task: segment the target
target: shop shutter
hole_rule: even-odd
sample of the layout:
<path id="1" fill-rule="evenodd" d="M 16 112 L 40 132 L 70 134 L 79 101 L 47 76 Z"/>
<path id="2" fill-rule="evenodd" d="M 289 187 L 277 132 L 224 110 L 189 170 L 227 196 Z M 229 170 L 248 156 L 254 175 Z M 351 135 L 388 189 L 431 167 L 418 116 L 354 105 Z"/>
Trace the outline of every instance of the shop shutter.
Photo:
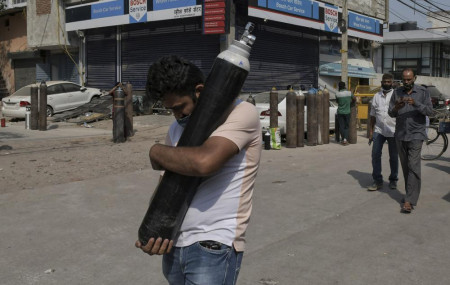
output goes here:
<path id="1" fill-rule="evenodd" d="M 107 27 L 109 28 L 104 28 L 89 30 L 87 31 L 86 40 L 86 51 L 87 75 L 86 86 L 109 90 L 116 84 L 116 60 L 117 56 L 116 49 L 116 27 Z"/>
<path id="2" fill-rule="evenodd" d="M 145 90 L 148 69 L 151 64 L 161 57 L 173 54 L 181 56 L 189 60 L 198 66 L 202 71 L 206 77 L 208 75 L 214 60 L 220 51 L 219 35 L 202 35 L 200 25 L 196 24 L 189 24 L 167 25 L 166 26 L 150 25 L 130 25 L 123 27 L 122 36 L 122 82 L 130 82 L 133 86 L 133 90 Z"/>
<path id="3" fill-rule="evenodd" d="M 16 91 L 21 88 L 29 84 L 36 83 L 36 59 L 17 59 L 13 61 L 14 69 L 15 89 Z"/>
<path id="4" fill-rule="evenodd" d="M 45 58 L 48 60 L 41 60 L 37 62 L 36 67 L 36 80 L 37 82 L 46 81 L 50 81 L 51 79 L 51 64 L 49 60 L 48 59 L 50 56 L 50 51 L 46 51 L 45 54 Z"/>
<path id="5" fill-rule="evenodd" d="M 73 60 L 66 54 L 51 54 L 52 76 L 52 80 L 57 80 L 70 81 L 78 84 L 80 83 L 79 76 L 75 62 L 79 63 L 78 62 L 78 55 L 74 54 L 71 54 Z"/>
<path id="6" fill-rule="evenodd" d="M 250 59 L 251 70 L 243 88 L 243 92 L 259 92 L 270 91 L 274 86 L 279 90 L 285 90 L 288 85 L 292 85 L 297 89 L 302 85 L 307 89 L 312 85 L 316 86 L 318 82 L 318 71 L 319 57 L 318 40 L 317 36 L 306 33 L 299 28 L 298 30 L 281 27 L 270 26 L 262 24 L 258 24 L 253 32 L 256 37 L 256 40 L 251 52 Z M 243 27 L 237 27 L 237 32 L 240 36 L 244 30 Z"/>

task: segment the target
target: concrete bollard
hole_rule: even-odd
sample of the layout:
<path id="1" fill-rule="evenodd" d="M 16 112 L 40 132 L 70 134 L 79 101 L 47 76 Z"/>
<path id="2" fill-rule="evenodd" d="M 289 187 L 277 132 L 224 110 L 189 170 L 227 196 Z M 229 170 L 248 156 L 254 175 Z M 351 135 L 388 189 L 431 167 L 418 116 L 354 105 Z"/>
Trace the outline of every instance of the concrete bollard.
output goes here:
<path id="1" fill-rule="evenodd" d="M 42 81 L 40 85 L 39 98 L 39 131 L 43 131 L 47 130 L 47 86 L 45 82 L 46 81 Z"/>
<path id="2" fill-rule="evenodd" d="M 124 129 L 124 133 L 125 139 L 134 135 L 133 124 L 133 112 L 132 91 L 132 85 L 128 82 L 125 86 L 125 114 Z"/>
<path id="3" fill-rule="evenodd" d="M 297 109 L 297 147 L 304 147 L 305 125 L 305 96 L 301 92 L 300 90 L 300 95 L 296 95 Z"/>
<path id="4" fill-rule="evenodd" d="M 329 118 L 330 114 L 329 113 L 330 108 L 329 96 L 329 92 L 327 88 L 325 87 L 323 91 L 323 121 L 322 136 L 322 140 L 323 144 L 329 144 L 329 131 L 330 133 Z"/>
<path id="5" fill-rule="evenodd" d="M 32 86 L 31 89 L 31 101 L 30 99 L 31 108 L 30 113 L 31 111 L 30 118 L 30 129 L 33 130 L 38 130 L 39 120 L 39 95 L 38 87 L 36 86 Z"/>
<path id="6" fill-rule="evenodd" d="M 114 100 L 113 109 L 114 113 L 113 118 L 113 141 L 116 143 L 121 143 L 125 141 L 125 136 L 124 132 L 125 120 L 124 121 L 125 113 L 125 93 L 121 87 L 118 87 L 114 92 Z"/>
<path id="7" fill-rule="evenodd" d="M 278 93 L 275 87 L 273 87 L 270 93 L 270 128 L 277 128 L 278 126 Z"/>
<path id="8" fill-rule="evenodd" d="M 291 89 L 287 92 L 286 99 L 286 147 L 289 148 L 295 148 L 297 145 L 297 107 L 296 96 L 295 92 Z"/>
<path id="9" fill-rule="evenodd" d="M 323 143 L 322 139 L 323 121 L 324 121 L 323 114 L 323 103 L 324 105 L 323 98 L 323 94 L 322 90 L 319 90 L 316 95 L 316 103 L 317 123 L 317 141 L 318 145 L 322 145 Z"/>

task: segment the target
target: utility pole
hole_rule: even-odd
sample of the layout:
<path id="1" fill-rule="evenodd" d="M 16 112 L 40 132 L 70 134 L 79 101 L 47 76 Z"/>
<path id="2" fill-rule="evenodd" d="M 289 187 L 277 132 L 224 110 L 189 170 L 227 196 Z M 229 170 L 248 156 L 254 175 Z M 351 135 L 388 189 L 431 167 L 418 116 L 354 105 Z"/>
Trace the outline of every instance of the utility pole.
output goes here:
<path id="1" fill-rule="evenodd" d="M 341 81 L 345 82 L 347 88 L 349 88 L 348 83 L 348 28 L 347 30 L 348 24 L 348 12 L 347 1 L 349 0 L 343 0 L 343 6 L 342 15 L 343 23 L 339 26 L 341 26 L 341 33 L 342 31 L 341 40 Z"/>

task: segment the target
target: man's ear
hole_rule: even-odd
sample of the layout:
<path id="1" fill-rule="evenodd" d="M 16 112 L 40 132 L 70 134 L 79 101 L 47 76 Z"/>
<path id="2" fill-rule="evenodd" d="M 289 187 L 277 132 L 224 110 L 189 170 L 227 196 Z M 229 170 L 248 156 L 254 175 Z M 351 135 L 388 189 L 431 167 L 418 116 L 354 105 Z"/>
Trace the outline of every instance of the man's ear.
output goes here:
<path id="1" fill-rule="evenodd" d="M 197 99 L 198 99 L 200 95 L 204 88 L 204 84 L 198 84 L 197 86 L 196 84 L 195 91 L 195 95 Z"/>

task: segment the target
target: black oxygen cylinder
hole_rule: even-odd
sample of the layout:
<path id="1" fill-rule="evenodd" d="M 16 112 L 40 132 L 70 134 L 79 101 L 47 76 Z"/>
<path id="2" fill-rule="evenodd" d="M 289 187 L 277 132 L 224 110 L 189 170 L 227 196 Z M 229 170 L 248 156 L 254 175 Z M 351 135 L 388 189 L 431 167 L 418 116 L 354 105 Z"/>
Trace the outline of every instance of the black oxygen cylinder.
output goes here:
<path id="1" fill-rule="evenodd" d="M 246 30 L 240 41 L 234 41 L 227 50 L 219 54 L 215 60 L 212 68 L 205 82 L 204 88 L 194 110 L 177 146 L 200 146 L 211 135 L 213 131 L 225 121 L 242 87 L 250 69 L 248 60 L 251 47 L 255 39 L 250 33 L 254 25 L 250 23 L 246 25 Z M 162 179 L 154 193 L 147 211 L 138 232 L 139 241 L 145 245 L 151 237 L 174 240 L 184 219 L 185 215 L 201 181 L 201 177 L 185 176 L 166 170 Z"/>

